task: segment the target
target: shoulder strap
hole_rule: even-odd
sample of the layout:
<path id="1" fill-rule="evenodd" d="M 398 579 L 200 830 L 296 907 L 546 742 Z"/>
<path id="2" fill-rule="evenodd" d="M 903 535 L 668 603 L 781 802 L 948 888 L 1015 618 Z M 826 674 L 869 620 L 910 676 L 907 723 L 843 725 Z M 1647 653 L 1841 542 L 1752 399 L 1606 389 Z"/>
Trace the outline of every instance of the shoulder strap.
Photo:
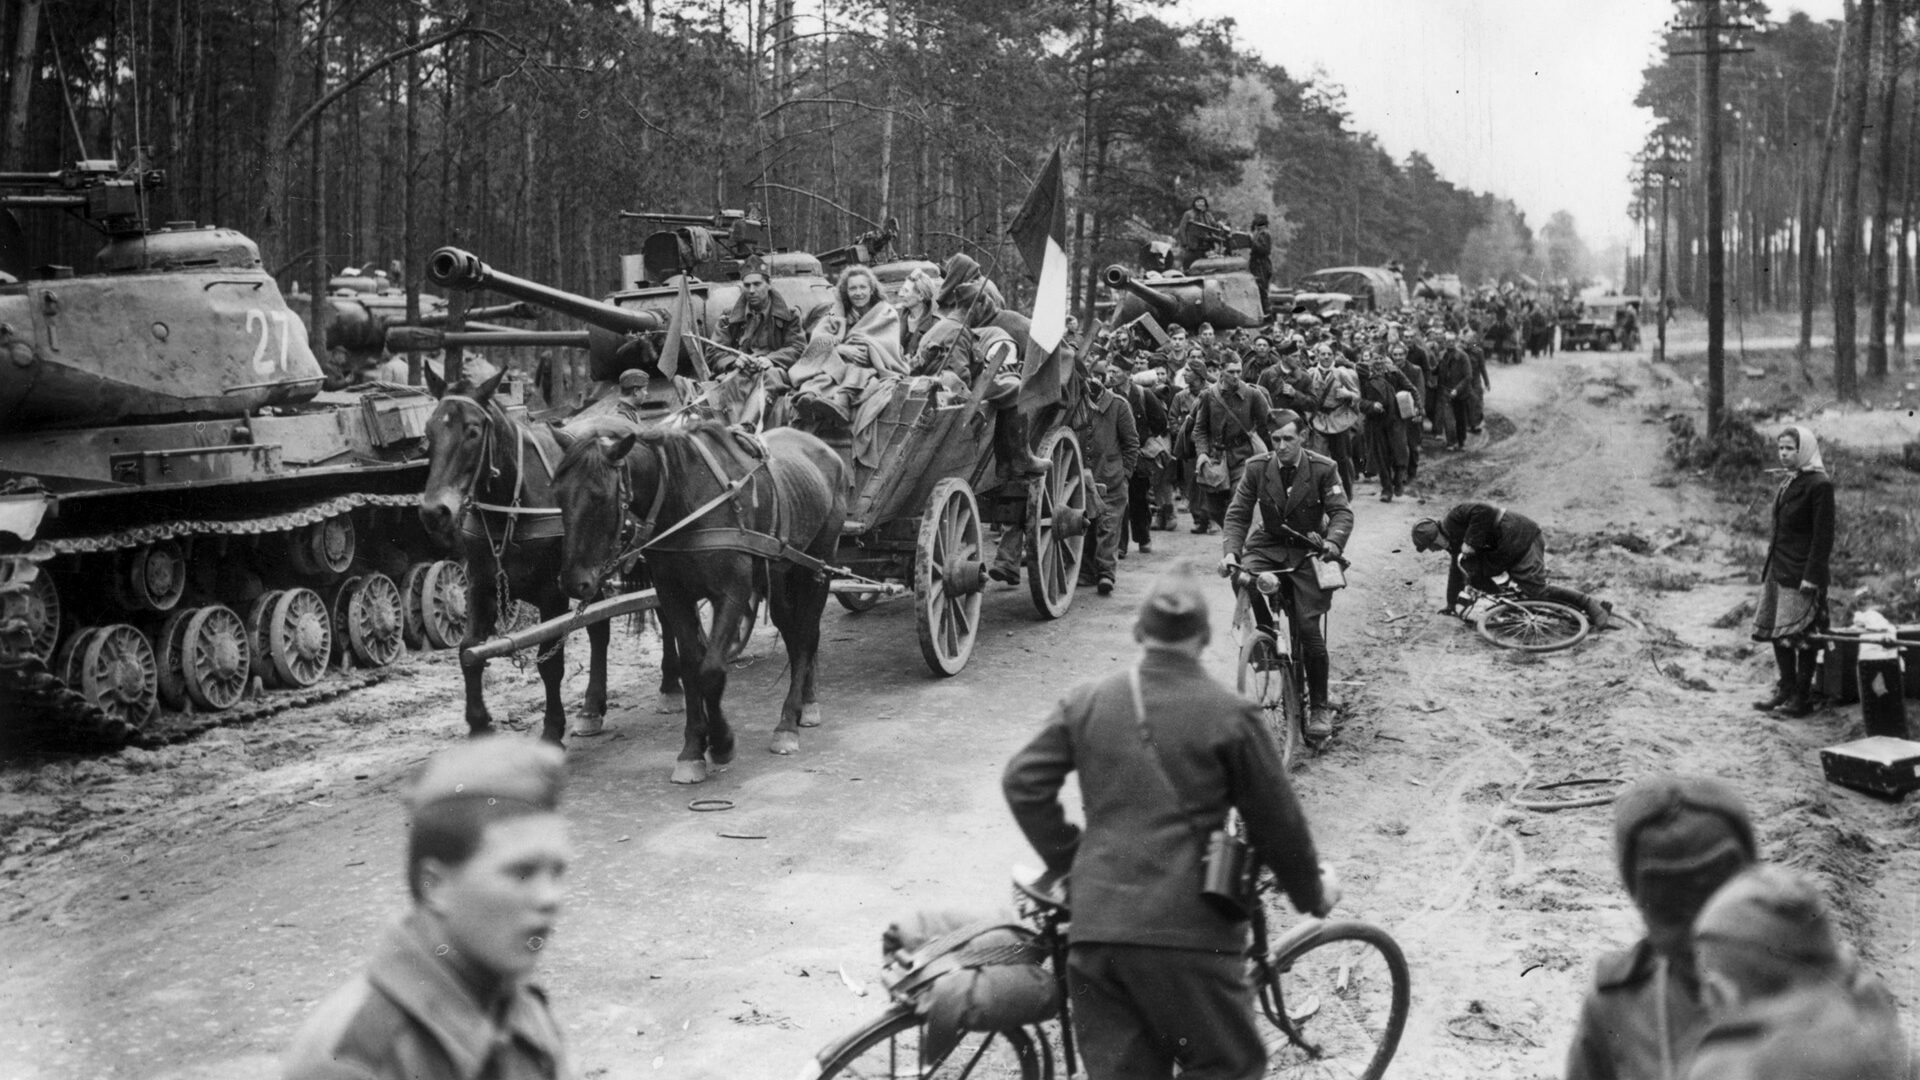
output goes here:
<path id="1" fill-rule="evenodd" d="M 1184 794 L 1172 778 L 1171 773 L 1167 770 L 1162 751 L 1153 737 L 1146 715 L 1139 668 L 1136 666 L 1129 671 L 1129 680 L 1137 725 L 1157 769 L 1179 802 L 1181 811 L 1204 849 L 1208 839 L 1205 831 L 1200 828 L 1198 819 L 1187 802 Z"/>

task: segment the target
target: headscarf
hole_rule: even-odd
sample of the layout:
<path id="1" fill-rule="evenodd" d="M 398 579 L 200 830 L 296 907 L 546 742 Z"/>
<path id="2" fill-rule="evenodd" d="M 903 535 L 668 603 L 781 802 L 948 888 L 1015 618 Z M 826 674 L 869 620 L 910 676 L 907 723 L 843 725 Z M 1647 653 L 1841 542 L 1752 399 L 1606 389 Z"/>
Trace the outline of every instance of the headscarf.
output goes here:
<path id="1" fill-rule="evenodd" d="M 1824 462 L 1814 433 L 1811 428 L 1803 425 L 1795 425 L 1786 429 L 1780 434 L 1792 433 L 1796 436 L 1797 448 L 1792 465 L 1792 472 L 1796 474 L 1803 472 L 1825 472 Z"/>

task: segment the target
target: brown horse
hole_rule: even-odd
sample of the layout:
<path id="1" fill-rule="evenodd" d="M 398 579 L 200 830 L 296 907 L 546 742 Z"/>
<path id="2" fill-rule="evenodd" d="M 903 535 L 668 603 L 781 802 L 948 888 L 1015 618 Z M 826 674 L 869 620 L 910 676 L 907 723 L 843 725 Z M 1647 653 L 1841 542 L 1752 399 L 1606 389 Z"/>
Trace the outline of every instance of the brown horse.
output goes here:
<path id="1" fill-rule="evenodd" d="M 429 473 L 419 512 L 426 531 L 440 546 L 461 552 L 470 585 L 468 625 L 460 647 L 475 645 L 496 631 L 503 585 L 508 596 L 535 604 L 544 620 L 565 613 L 570 603 L 560 584 L 560 520 L 552 495 L 552 471 L 566 447 L 586 432 L 596 430 L 597 418 L 583 417 L 560 429 L 509 416 L 495 398 L 501 374 L 476 385 L 461 378 L 450 385 L 428 369 L 426 378 L 439 403 L 427 426 Z M 564 640 L 541 652 L 537 665 L 546 693 L 542 738 L 557 745 L 562 742 L 567 720 L 560 696 L 564 667 Z M 586 730 L 596 730 L 606 708 L 606 659 L 611 627 L 605 621 L 587 627 L 591 656 L 583 709 Z M 492 734 L 495 725 L 483 699 L 484 665 L 463 666 L 467 720 L 471 735 Z M 669 651 L 663 659 L 662 696 L 679 693 L 678 667 Z"/>
<path id="2" fill-rule="evenodd" d="M 671 779 L 675 783 L 697 783 L 732 760 L 735 739 L 721 706 L 729 664 L 745 645 L 759 601 L 768 599 L 771 618 L 787 645 L 790 683 L 770 748 L 777 755 L 798 751 L 798 728 L 820 723 L 815 684 L 820 621 L 829 589 L 823 565 L 834 554 L 846 515 L 846 466 L 832 448 L 813 436 L 787 427 L 766 432 L 762 449 L 745 447 L 732 431 L 714 422 L 649 426 L 636 435 L 585 437 L 568 448 L 554 477 L 554 497 L 562 512 L 565 551 L 561 573 L 566 592 L 579 599 L 599 591 L 605 571 L 626 553 L 642 549 L 657 591 L 662 628 L 678 645 L 685 696 L 685 738 Z M 701 627 L 697 604 L 704 599 L 713 609 L 710 627 Z"/>

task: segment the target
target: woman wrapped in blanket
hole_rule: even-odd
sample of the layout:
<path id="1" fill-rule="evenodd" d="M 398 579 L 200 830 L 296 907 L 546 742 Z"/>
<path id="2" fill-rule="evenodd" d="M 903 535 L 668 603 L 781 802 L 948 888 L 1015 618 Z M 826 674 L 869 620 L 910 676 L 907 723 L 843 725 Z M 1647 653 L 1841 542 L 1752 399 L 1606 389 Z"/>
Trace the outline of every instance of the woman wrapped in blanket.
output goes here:
<path id="1" fill-rule="evenodd" d="M 908 373 L 902 351 L 899 311 L 883 297 L 880 283 L 869 267 L 857 265 L 846 268 L 838 279 L 836 307 L 818 322 L 803 353 L 790 369 L 797 426 L 824 436 L 846 434 L 860 399 L 878 382 Z"/>

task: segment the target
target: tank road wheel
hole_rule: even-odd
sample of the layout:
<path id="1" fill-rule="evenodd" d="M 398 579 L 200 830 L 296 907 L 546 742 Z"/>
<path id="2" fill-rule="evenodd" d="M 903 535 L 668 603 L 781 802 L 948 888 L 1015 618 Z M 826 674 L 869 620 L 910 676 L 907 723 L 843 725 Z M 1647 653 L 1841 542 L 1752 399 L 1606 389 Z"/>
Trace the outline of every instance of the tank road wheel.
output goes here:
<path id="1" fill-rule="evenodd" d="M 962 479 L 950 477 L 938 481 L 930 496 L 916 546 L 913 575 L 919 641 L 923 657 L 936 675 L 953 676 L 964 668 L 973 650 L 979 625 L 985 581 L 984 538 L 977 504 L 970 486 Z"/>
<path id="2" fill-rule="evenodd" d="M 347 647 L 357 662 L 368 667 L 383 667 L 392 663 L 404 650 L 402 625 L 404 620 L 400 591 L 390 577 L 376 572 L 367 575 L 347 597 L 344 618 Z"/>
<path id="3" fill-rule="evenodd" d="M 188 621 L 199 610 L 194 608 L 180 608 L 168 614 L 156 636 L 157 652 L 157 689 L 160 702 L 166 708 L 177 711 L 185 708 L 189 699 L 182 660 L 183 648 Z"/>
<path id="4" fill-rule="evenodd" d="M 270 636 L 268 632 L 274 607 L 282 596 L 282 591 L 272 590 L 263 593 L 253 601 L 245 618 L 251 657 L 258 659 L 252 666 L 255 674 L 260 676 L 263 686 L 272 687 L 279 685 L 270 658 Z"/>
<path id="5" fill-rule="evenodd" d="M 425 638 L 421 602 L 425 574 L 432 563 L 417 563 L 409 566 L 399 584 L 403 611 L 403 639 L 409 648 L 419 649 L 425 645 Z"/>
<path id="6" fill-rule="evenodd" d="M 109 716 L 135 727 L 141 726 L 157 708 L 157 661 L 151 645 L 143 634 L 128 624 L 115 624 L 101 628 L 89 636 L 83 653 L 77 661 L 78 690 Z"/>
<path id="7" fill-rule="evenodd" d="M 315 684 L 325 675 L 331 650 L 332 630 L 326 604 L 315 591 L 305 588 L 295 588 L 283 592 L 275 603 L 266 623 L 268 642 L 267 656 L 278 680 L 286 687 L 304 688 Z"/>
<path id="8" fill-rule="evenodd" d="M 351 514 L 340 514 L 309 525 L 303 526 L 289 534 L 288 551 L 295 569 L 305 575 L 334 575 L 345 572 L 352 564 L 357 547 L 355 526 Z"/>
<path id="9" fill-rule="evenodd" d="M 187 696 L 198 706 L 211 711 L 225 710 L 238 703 L 245 694 L 252 667 L 252 655 L 247 627 L 236 613 L 224 605 L 215 604 L 196 610 L 185 625 L 180 657 Z"/>
<path id="10" fill-rule="evenodd" d="M 353 595 L 365 580 L 362 575 L 352 575 L 342 579 L 329 588 L 325 596 L 330 617 L 331 637 L 330 661 L 342 667 L 347 666 L 350 649 L 347 640 L 347 611 Z"/>
<path id="11" fill-rule="evenodd" d="M 1071 605 L 1084 555 L 1090 480 L 1085 474 L 1079 441 L 1070 430 L 1060 428 L 1043 439 L 1037 454 L 1052 461 L 1051 471 L 1031 482 L 1027 509 L 1026 564 L 1028 584 L 1035 609 L 1045 618 L 1057 618 L 1065 614 Z"/>
<path id="12" fill-rule="evenodd" d="M 122 610 L 163 612 L 172 610 L 183 596 L 186 580 L 185 552 L 176 541 L 168 540 L 120 551 L 112 556 L 110 585 L 112 599 Z"/>
<path id="13" fill-rule="evenodd" d="M 60 646 L 55 655 L 51 670 L 69 688 L 78 689 L 79 670 L 87 645 L 99 627 L 85 627 L 74 630 Z"/>
<path id="14" fill-rule="evenodd" d="M 0 621 L 1 625 L 18 619 L 23 627 L 23 637 L 19 640 L 28 654 L 46 662 L 53 654 L 59 634 L 62 609 L 57 589 L 51 575 L 42 568 L 22 561 L 9 575 L 0 580 Z M 11 646 L 0 643 L 0 650 Z"/>
<path id="15" fill-rule="evenodd" d="M 465 635 L 468 624 L 469 581 L 463 564 L 452 560 L 443 560 L 430 566 L 423 577 L 421 587 L 421 609 L 424 637 L 434 649 L 456 648 Z"/>

